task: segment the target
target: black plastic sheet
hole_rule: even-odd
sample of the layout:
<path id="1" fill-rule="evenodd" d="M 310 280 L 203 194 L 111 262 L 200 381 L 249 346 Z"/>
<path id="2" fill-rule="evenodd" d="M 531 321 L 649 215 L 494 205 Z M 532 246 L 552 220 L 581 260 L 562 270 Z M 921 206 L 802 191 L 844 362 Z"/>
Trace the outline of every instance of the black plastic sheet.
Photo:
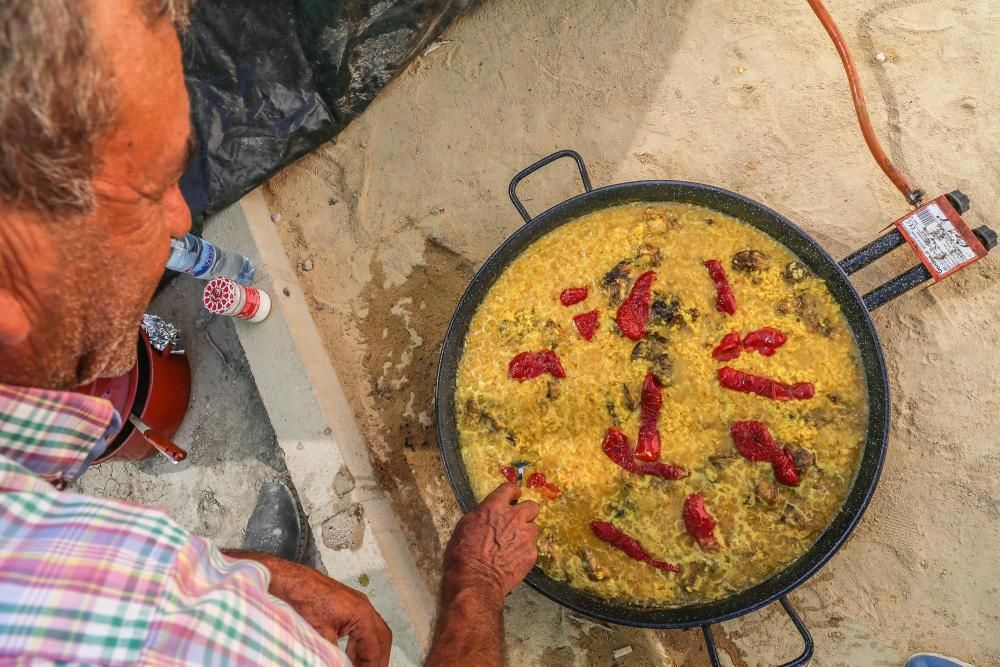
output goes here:
<path id="1" fill-rule="evenodd" d="M 258 0 L 199 0 L 184 42 L 184 66 L 198 148 L 180 186 L 196 221 L 234 202 L 285 165 L 336 135 L 347 123 L 363 111 L 379 91 L 458 16 L 478 4 L 478 0 L 304 0 L 281 2 Z"/>

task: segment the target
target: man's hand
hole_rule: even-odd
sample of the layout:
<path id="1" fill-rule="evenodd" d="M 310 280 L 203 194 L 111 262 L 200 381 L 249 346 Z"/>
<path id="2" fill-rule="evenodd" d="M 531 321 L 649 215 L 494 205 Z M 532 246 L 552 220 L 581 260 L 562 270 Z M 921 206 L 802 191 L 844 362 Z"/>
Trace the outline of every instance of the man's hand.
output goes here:
<path id="1" fill-rule="evenodd" d="M 522 492 L 515 484 L 504 483 L 484 499 L 478 507 L 459 521 L 444 554 L 444 574 L 447 587 L 460 588 L 470 587 L 485 594 L 496 592 L 501 600 L 527 575 L 537 559 L 536 542 L 540 531 L 534 521 L 539 512 L 538 504 L 530 501 L 513 505 Z"/>
<path id="2" fill-rule="evenodd" d="M 266 554 L 254 552 L 226 552 L 228 556 L 257 560 L 271 571 L 271 581 L 268 592 L 286 602 L 318 632 L 333 644 L 345 635 L 349 636 L 346 652 L 355 667 L 387 667 L 392 641 L 391 631 L 363 593 L 346 586 L 306 566 Z"/>
<path id="3" fill-rule="evenodd" d="M 521 492 L 517 486 L 507 483 L 497 488 L 473 511 L 459 521 L 444 554 L 444 567 L 439 615 L 431 648 L 426 663 L 429 667 L 463 667 L 470 664 L 479 667 L 500 667 L 503 663 L 503 600 L 527 574 L 537 559 L 536 541 L 540 530 L 533 522 L 540 510 L 535 502 L 515 503 Z"/>

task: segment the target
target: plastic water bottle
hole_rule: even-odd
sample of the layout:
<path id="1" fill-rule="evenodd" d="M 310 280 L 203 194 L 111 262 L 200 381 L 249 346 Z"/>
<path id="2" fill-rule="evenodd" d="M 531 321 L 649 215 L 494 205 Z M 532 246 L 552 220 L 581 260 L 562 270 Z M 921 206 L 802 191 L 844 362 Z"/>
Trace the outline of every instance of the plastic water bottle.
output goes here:
<path id="1" fill-rule="evenodd" d="M 243 255 L 221 248 L 190 233 L 181 238 L 171 240 L 171 250 L 166 269 L 185 273 L 200 279 L 208 280 L 217 276 L 224 276 L 242 285 L 252 284 L 255 268 L 251 261 Z"/>

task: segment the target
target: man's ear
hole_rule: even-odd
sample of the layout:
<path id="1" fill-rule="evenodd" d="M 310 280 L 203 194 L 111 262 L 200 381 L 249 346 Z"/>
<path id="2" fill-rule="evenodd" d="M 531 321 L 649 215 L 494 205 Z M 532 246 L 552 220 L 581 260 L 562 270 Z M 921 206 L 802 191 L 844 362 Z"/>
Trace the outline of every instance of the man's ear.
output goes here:
<path id="1" fill-rule="evenodd" d="M 0 346 L 11 346 L 20 344 L 28 337 L 31 327 L 28 317 L 18 300 L 9 292 L 0 287 Z"/>

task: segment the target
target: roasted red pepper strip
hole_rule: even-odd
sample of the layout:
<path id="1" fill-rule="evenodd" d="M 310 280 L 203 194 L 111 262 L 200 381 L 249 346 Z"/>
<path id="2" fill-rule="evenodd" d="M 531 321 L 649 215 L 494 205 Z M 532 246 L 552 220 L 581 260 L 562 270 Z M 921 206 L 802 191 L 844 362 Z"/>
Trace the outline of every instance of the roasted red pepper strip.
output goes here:
<path id="1" fill-rule="evenodd" d="M 564 290 L 560 293 L 559 299 L 562 305 L 568 307 L 584 301 L 589 296 L 589 287 L 586 286 L 582 287 L 571 287 Z"/>
<path id="2" fill-rule="evenodd" d="M 640 275 L 636 280 L 628 296 L 618 309 L 616 316 L 616 323 L 623 334 L 633 340 L 639 340 L 645 335 L 647 322 L 649 318 L 651 299 L 651 287 L 656 274 L 651 270 Z"/>
<path id="3" fill-rule="evenodd" d="M 610 428 L 607 432 L 602 444 L 602 448 L 606 455 L 619 466 L 628 471 L 637 474 L 654 476 L 669 480 L 675 480 L 687 477 L 689 473 L 682 467 L 674 464 L 654 463 L 637 463 L 634 458 L 632 447 L 627 436 L 619 428 Z"/>
<path id="4" fill-rule="evenodd" d="M 565 378 L 566 374 L 556 353 L 550 350 L 542 350 L 534 352 L 523 352 L 517 355 L 509 362 L 508 371 L 508 377 L 520 381 L 536 378 L 543 374 L 548 373 L 557 378 Z"/>
<path id="5" fill-rule="evenodd" d="M 711 355 L 717 360 L 722 361 L 727 361 L 735 359 L 741 354 L 741 342 L 739 333 L 734 331 L 725 335 L 719 345 L 714 348 Z"/>
<path id="6" fill-rule="evenodd" d="M 653 462 L 659 459 L 661 449 L 660 436 L 658 430 L 659 417 L 662 406 L 662 390 L 653 373 L 648 372 L 642 386 L 640 402 L 640 423 L 635 454 L 635 458 L 648 462 Z"/>
<path id="7" fill-rule="evenodd" d="M 771 327 L 765 327 L 758 330 L 747 333 L 742 342 L 744 348 L 748 350 L 754 350 L 765 356 L 772 356 L 778 347 L 782 346 L 786 342 L 787 338 L 785 334 Z"/>
<path id="8" fill-rule="evenodd" d="M 549 500 L 554 500 L 563 492 L 557 487 L 547 481 L 544 474 L 535 472 L 528 476 L 526 480 L 526 486 L 529 488 L 537 488 L 542 495 Z"/>
<path id="9" fill-rule="evenodd" d="M 626 435 L 619 428 L 610 428 L 605 435 L 602 445 L 602 449 L 609 458 L 622 468 L 631 472 L 635 471 L 635 463 L 631 445 Z"/>
<path id="10" fill-rule="evenodd" d="M 658 462 L 656 463 L 646 463 L 636 464 L 633 471 L 638 474 L 653 476 L 668 480 L 676 480 L 685 478 L 689 476 L 688 470 L 676 464 L 667 464 Z"/>
<path id="11" fill-rule="evenodd" d="M 587 341 L 591 341 L 597 332 L 599 325 L 599 310 L 593 310 L 573 317 L 573 322 L 581 336 Z"/>
<path id="12" fill-rule="evenodd" d="M 722 265 L 718 260 L 711 259 L 703 262 L 708 269 L 710 277 L 715 285 L 716 293 L 716 309 L 721 312 L 725 312 L 731 315 L 736 312 L 736 301 L 735 296 L 728 282 L 728 278 Z"/>
<path id="13" fill-rule="evenodd" d="M 780 447 L 764 423 L 757 421 L 740 421 L 733 424 L 730 429 L 732 440 L 743 457 L 751 461 L 760 462 L 770 462 L 776 479 L 780 484 L 788 486 L 797 486 L 799 482 L 799 475 L 792 455 L 788 447 Z"/>
<path id="14" fill-rule="evenodd" d="M 797 486 L 799 482 L 798 472 L 795 466 L 794 460 L 788 447 L 776 451 L 774 456 L 771 461 L 772 468 L 776 479 L 780 484 L 787 486 Z"/>
<path id="15" fill-rule="evenodd" d="M 685 500 L 682 514 L 685 526 L 689 535 L 696 540 L 703 551 L 716 551 L 720 549 L 720 545 L 714 534 L 717 523 L 707 508 L 702 494 L 695 493 L 688 496 Z"/>
<path id="16" fill-rule="evenodd" d="M 783 383 L 766 377 L 750 374 L 726 366 L 718 370 L 717 375 L 720 385 L 725 388 L 745 393 L 752 393 L 775 400 L 802 400 L 811 399 L 815 394 L 815 388 L 811 383 L 805 382 L 791 384 Z"/>
<path id="17" fill-rule="evenodd" d="M 517 484 L 517 474 L 515 468 L 509 466 L 499 465 L 499 471 L 504 478 L 508 481 L 513 484 Z"/>
<path id="18" fill-rule="evenodd" d="M 736 447 L 743 457 L 753 462 L 770 462 L 779 451 L 779 447 L 765 424 L 759 421 L 739 421 L 732 424 L 730 428 L 731 436 Z"/>
<path id="19" fill-rule="evenodd" d="M 622 551 L 630 558 L 647 564 L 659 570 L 670 572 L 680 572 L 679 568 L 672 564 L 655 559 L 647 553 L 640 543 L 626 534 L 609 522 L 599 521 L 592 521 L 590 525 L 593 532 L 599 539 Z"/>

